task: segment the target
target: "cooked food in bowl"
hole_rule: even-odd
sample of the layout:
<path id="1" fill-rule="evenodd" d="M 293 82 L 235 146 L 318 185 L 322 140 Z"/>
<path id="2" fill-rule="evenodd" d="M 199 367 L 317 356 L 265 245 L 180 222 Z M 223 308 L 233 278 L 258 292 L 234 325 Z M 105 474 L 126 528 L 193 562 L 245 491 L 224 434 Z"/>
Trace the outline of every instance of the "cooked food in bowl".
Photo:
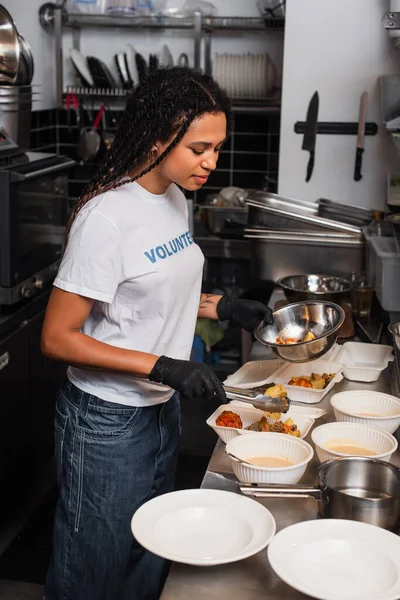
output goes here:
<path id="1" fill-rule="evenodd" d="M 305 342 L 308 342 L 316 339 L 316 336 L 311 332 L 307 332 L 307 333 L 302 340 L 302 338 L 297 339 L 293 338 L 288 338 L 285 340 L 280 337 L 276 337 L 276 344 L 281 345 L 289 344 L 293 344 Z"/>
<path id="2" fill-rule="evenodd" d="M 326 388 L 329 384 L 336 374 L 331 372 L 330 374 L 324 373 L 321 375 L 316 373 L 312 373 L 311 376 L 307 376 L 303 375 L 297 377 L 293 377 L 289 380 L 288 385 L 306 388 L 309 388 L 321 390 Z"/>
<path id="3" fill-rule="evenodd" d="M 331 302 L 308 301 L 285 306 L 273 312 L 274 322 L 268 325 L 263 322 L 254 329 L 254 335 L 259 342 L 270 347 L 277 356 L 289 362 L 306 362 L 318 359 L 329 351 L 337 339 L 339 330 L 344 321 L 345 315 L 341 307 Z M 316 339 L 310 341 L 291 344 L 277 344 L 276 340 L 279 336 L 282 340 L 293 339 L 299 339 L 303 340 L 308 332 L 312 332 Z"/>

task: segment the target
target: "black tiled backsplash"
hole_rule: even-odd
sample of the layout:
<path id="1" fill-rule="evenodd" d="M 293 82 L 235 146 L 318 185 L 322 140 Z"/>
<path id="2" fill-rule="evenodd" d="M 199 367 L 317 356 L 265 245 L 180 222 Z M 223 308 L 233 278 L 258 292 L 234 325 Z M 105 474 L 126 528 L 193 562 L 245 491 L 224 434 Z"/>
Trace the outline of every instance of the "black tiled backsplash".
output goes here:
<path id="1" fill-rule="evenodd" d="M 235 114 L 231 135 L 224 145 L 219 157 L 217 169 L 211 174 L 206 185 L 200 190 L 188 196 L 194 198 L 195 203 L 203 203 L 207 194 L 217 192 L 221 187 L 230 186 L 262 188 L 265 176 L 270 180 L 277 182 L 278 174 L 280 114 L 264 115 L 266 114 L 240 112 Z M 75 110 L 54 109 L 32 112 L 31 149 L 49 152 L 57 152 L 73 158 L 78 163 L 71 173 L 69 190 L 71 198 L 78 198 L 89 178 L 96 172 L 96 163 L 81 164 L 75 150 L 82 128 L 92 124 L 96 111 L 80 110 L 79 116 Z M 106 129 L 111 132 L 115 131 L 120 111 L 106 110 Z M 276 191 L 276 184 L 270 184 L 270 191 Z"/>

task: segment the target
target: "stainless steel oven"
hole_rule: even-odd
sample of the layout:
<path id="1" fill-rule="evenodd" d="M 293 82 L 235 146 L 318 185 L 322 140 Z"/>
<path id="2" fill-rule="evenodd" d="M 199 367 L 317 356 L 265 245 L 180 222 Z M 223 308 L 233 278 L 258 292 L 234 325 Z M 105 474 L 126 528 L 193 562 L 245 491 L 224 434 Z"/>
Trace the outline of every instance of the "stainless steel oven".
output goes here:
<path id="1" fill-rule="evenodd" d="M 30 296 L 55 276 L 61 255 L 64 231 L 70 212 L 68 200 L 68 170 L 75 164 L 73 160 L 59 155 L 34 152 L 10 157 L 7 163 L 0 163 L 0 305 L 12 304 Z"/>

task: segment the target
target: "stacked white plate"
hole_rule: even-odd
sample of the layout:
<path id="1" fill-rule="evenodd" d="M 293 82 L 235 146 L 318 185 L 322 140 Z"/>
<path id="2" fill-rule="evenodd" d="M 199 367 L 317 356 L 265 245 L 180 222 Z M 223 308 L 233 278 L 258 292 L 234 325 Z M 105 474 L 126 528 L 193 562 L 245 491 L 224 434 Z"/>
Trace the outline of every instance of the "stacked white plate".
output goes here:
<path id="1" fill-rule="evenodd" d="M 247 54 L 237 55 L 224 53 L 222 54 L 216 54 L 213 63 L 213 76 L 232 98 L 245 98 L 250 99 L 265 98 L 271 95 L 276 83 L 276 69 L 275 65 L 267 53 L 263 54 Z"/>

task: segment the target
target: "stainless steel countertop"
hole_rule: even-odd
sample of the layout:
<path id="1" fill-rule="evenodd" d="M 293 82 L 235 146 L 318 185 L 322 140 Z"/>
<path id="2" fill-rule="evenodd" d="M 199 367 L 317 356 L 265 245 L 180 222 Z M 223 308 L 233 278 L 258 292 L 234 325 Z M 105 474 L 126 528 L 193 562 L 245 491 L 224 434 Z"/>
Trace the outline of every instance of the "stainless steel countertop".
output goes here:
<path id="1" fill-rule="evenodd" d="M 194 567 L 177 563 L 173 564 L 161 597 L 162 600 L 236 600 L 255 600 L 268 598 L 270 600 L 301 600 L 309 597 L 293 589 L 276 576 L 269 564 L 267 556 L 267 548 L 250 558 L 230 564 L 206 568 Z M 294 523 L 318 518 L 317 500 L 311 498 L 253 499 L 260 502 L 270 510 L 276 521 L 278 531 Z M 225 445 L 219 440 L 212 456 L 201 487 L 224 490 L 238 493 L 237 482 L 230 466 L 230 460 L 224 453 Z M 332 394 L 342 391 L 366 389 L 392 393 L 392 378 L 394 385 L 396 376 L 395 363 L 390 363 L 377 382 L 366 384 L 344 380 L 334 387 L 317 406 L 326 410 L 327 414 L 316 421 L 314 427 L 325 422 L 333 421 L 334 417 L 329 400 Z M 316 469 L 320 463 L 315 455 L 300 483 L 317 484 Z M 251 359 L 271 358 L 267 349 L 257 345 Z M 400 467 L 400 449 L 390 461 Z M 310 434 L 305 439 L 311 443 Z M 396 435 L 399 440 L 399 429 Z"/>

